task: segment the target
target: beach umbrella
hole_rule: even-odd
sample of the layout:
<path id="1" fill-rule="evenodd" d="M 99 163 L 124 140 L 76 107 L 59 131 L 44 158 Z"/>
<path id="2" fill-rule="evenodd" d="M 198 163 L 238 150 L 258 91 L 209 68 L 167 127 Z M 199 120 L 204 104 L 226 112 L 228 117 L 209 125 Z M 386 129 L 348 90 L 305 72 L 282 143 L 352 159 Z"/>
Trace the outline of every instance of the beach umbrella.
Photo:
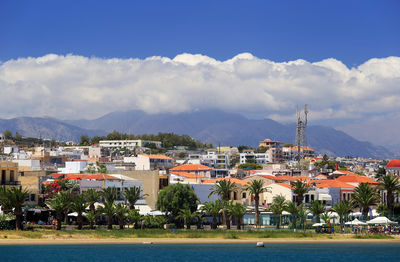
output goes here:
<path id="1" fill-rule="evenodd" d="M 325 223 L 316 223 L 311 226 L 313 227 L 320 227 L 326 225 Z"/>
<path id="2" fill-rule="evenodd" d="M 361 221 L 356 218 L 357 219 L 355 219 L 352 221 L 346 222 L 345 225 L 367 225 L 367 223 Z"/>
<path id="3" fill-rule="evenodd" d="M 396 222 L 392 221 L 387 218 L 383 216 L 379 217 L 376 217 L 376 218 L 366 222 L 369 224 L 379 224 L 383 225 L 394 224 L 399 224 Z"/>

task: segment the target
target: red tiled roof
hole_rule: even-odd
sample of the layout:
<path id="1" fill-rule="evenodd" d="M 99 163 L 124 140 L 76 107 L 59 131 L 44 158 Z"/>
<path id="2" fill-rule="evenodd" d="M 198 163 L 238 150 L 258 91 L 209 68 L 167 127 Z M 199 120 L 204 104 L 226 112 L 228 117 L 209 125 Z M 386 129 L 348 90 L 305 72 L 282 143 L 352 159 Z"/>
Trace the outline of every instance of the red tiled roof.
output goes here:
<path id="1" fill-rule="evenodd" d="M 386 166 L 386 168 L 400 168 L 400 159 L 394 159 L 390 160 Z"/>
<path id="2" fill-rule="evenodd" d="M 185 172 L 173 172 L 175 173 L 170 173 L 177 176 L 179 176 L 189 178 L 209 178 L 205 176 L 204 176 L 191 173 Z"/>
<path id="3" fill-rule="evenodd" d="M 353 186 L 344 182 L 336 180 L 310 180 L 310 183 L 315 183 L 317 188 L 355 188 L 355 186 Z"/>
<path id="4" fill-rule="evenodd" d="M 118 180 L 118 178 L 104 174 L 66 174 L 66 175 L 65 179 L 70 180 L 78 180 L 87 179 L 104 180 L 108 179 L 113 180 Z"/>
<path id="5" fill-rule="evenodd" d="M 300 176 L 294 176 L 296 177 L 288 176 L 276 176 L 275 179 L 277 181 L 294 181 L 299 180 L 303 181 L 310 180 L 310 177 Z"/>
<path id="6" fill-rule="evenodd" d="M 243 186 L 248 185 L 248 182 L 240 179 L 234 178 L 215 178 L 217 179 L 212 179 L 206 180 L 202 183 L 213 184 L 217 182 L 223 180 L 227 180 L 232 182 L 230 183 L 235 183 Z"/>
<path id="7" fill-rule="evenodd" d="M 276 180 L 276 177 L 271 175 L 265 175 L 259 174 L 255 176 L 259 176 L 267 179 Z"/>
<path id="8" fill-rule="evenodd" d="M 338 171 L 334 171 L 337 172 L 348 175 L 357 176 L 359 176 L 354 173 L 350 171 L 342 170 L 336 170 Z"/>
<path id="9" fill-rule="evenodd" d="M 293 189 L 292 188 L 289 184 L 285 183 L 275 183 L 275 184 L 285 187 L 289 189 Z"/>
<path id="10" fill-rule="evenodd" d="M 380 184 L 376 181 L 375 181 L 371 178 L 365 176 L 353 175 L 348 175 L 346 176 L 341 176 L 336 179 L 338 181 L 350 183 L 367 183 L 375 185 Z"/>
<path id="11" fill-rule="evenodd" d="M 204 165 L 198 164 L 187 164 L 179 166 L 170 169 L 170 171 L 196 171 L 200 170 L 201 171 L 208 170 L 212 170 L 213 168 Z"/>

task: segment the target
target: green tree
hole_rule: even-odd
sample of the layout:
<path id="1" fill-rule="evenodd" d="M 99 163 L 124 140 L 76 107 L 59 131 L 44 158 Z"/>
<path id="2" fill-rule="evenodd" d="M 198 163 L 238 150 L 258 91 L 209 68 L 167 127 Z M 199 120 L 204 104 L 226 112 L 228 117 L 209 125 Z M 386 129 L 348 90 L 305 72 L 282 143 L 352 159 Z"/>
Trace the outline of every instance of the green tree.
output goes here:
<path id="1" fill-rule="evenodd" d="M 300 225 L 303 230 L 305 231 L 306 227 L 305 229 L 307 214 L 307 210 L 302 203 L 301 205 L 297 206 L 298 210 L 298 216 L 300 221 Z"/>
<path id="2" fill-rule="evenodd" d="M 22 225 L 22 208 L 24 205 L 25 200 L 29 197 L 29 191 L 20 187 L 13 187 L 5 189 L 0 194 L 4 196 L 0 197 L 3 200 L 1 204 L 5 203 L 6 209 L 13 209 L 13 214 L 15 215 L 16 219 L 16 230 L 21 230 L 22 228 L 21 223 Z"/>
<path id="3" fill-rule="evenodd" d="M 309 188 L 307 182 L 304 182 L 300 180 L 296 180 L 296 181 L 289 182 L 291 186 L 294 194 L 296 194 L 296 201 L 297 205 L 301 205 L 303 202 L 304 196 L 309 190 Z"/>
<path id="4" fill-rule="evenodd" d="M 197 196 L 193 190 L 189 185 L 185 185 L 178 183 L 165 187 L 159 192 L 157 200 L 157 209 L 167 213 L 172 220 L 176 221 L 179 215 L 180 210 L 184 209 L 188 209 L 193 212 L 197 210 L 198 201 L 199 201 Z"/>
<path id="5" fill-rule="evenodd" d="M 94 204 L 99 200 L 100 196 L 100 192 L 92 188 L 89 188 L 84 194 L 86 200 L 89 207 L 90 211 L 95 211 L 95 206 Z"/>
<path id="6" fill-rule="evenodd" d="M 372 187 L 367 183 L 360 183 L 355 189 L 355 193 L 353 194 L 353 198 L 354 200 L 360 208 L 362 212 L 364 219 L 368 216 L 369 207 L 375 205 L 379 200 L 379 195 L 377 192 L 376 188 Z"/>
<path id="7" fill-rule="evenodd" d="M 6 129 L 3 133 L 3 134 L 5 137 L 5 139 L 12 139 L 13 137 L 12 132 L 10 130 Z"/>
<path id="8" fill-rule="evenodd" d="M 284 196 L 282 195 L 277 195 L 273 197 L 273 201 L 271 206 L 270 209 L 273 213 L 273 214 L 278 215 L 279 218 L 277 222 L 277 229 L 279 229 L 282 221 L 282 213 L 286 208 L 286 200 Z"/>
<path id="9" fill-rule="evenodd" d="M 47 205 L 56 212 L 57 228 L 57 230 L 61 230 L 61 225 L 63 213 L 66 217 L 68 211 L 71 207 L 71 197 L 69 192 L 65 191 L 59 191 L 54 197 L 47 200 Z"/>
<path id="10" fill-rule="evenodd" d="M 114 201 L 106 201 L 105 203 L 104 201 L 104 206 L 101 206 L 98 208 L 99 212 L 107 216 L 107 227 L 110 231 L 112 228 L 112 222 L 113 216 L 114 216 L 116 211 Z"/>
<path id="11" fill-rule="evenodd" d="M 203 208 L 202 206 L 202 211 L 211 216 L 212 216 L 212 226 L 211 224 L 212 229 L 216 229 L 217 227 L 217 218 L 220 214 L 223 208 L 223 202 L 220 200 L 216 200 L 215 202 L 213 201 L 205 202 Z"/>
<path id="12" fill-rule="evenodd" d="M 140 215 L 138 211 L 134 209 L 130 209 L 128 212 L 128 214 L 127 218 L 130 224 L 131 223 L 134 227 L 136 229 L 137 229 L 140 221 L 143 219 L 142 215 Z"/>
<path id="13" fill-rule="evenodd" d="M 125 189 L 123 193 L 125 199 L 129 204 L 129 208 L 132 209 L 130 210 L 135 209 L 135 203 L 140 199 L 141 189 L 142 188 L 134 186 L 130 188 L 125 188 Z"/>
<path id="14" fill-rule="evenodd" d="M 24 138 L 22 136 L 20 133 L 16 132 L 15 135 L 15 140 L 20 141 Z"/>
<path id="15" fill-rule="evenodd" d="M 101 195 L 104 199 L 105 202 L 115 202 L 119 196 L 119 193 L 116 187 L 106 187 L 108 188 L 104 188 L 101 192 Z"/>
<path id="16" fill-rule="evenodd" d="M 381 189 L 386 191 L 386 198 L 387 212 L 389 216 L 393 216 L 393 208 L 395 196 L 400 192 L 400 184 L 399 179 L 397 176 L 393 175 L 387 175 L 382 177 L 379 185 L 380 189 Z"/>
<path id="17" fill-rule="evenodd" d="M 94 225 L 96 220 L 98 216 L 98 213 L 94 210 L 90 210 L 90 211 L 85 213 L 84 215 L 88 221 L 90 225 L 90 229 L 94 229 Z"/>
<path id="18" fill-rule="evenodd" d="M 379 167 L 377 171 L 376 169 L 376 173 L 375 177 L 376 179 L 380 179 L 385 176 L 386 176 L 386 169 L 382 167 Z"/>
<path id="19" fill-rule="evenodd" d="M 83 221 L 83 214 L 86 208 L 87 204 L 83 194 L 79 195 L 78 195 L 73 198 L 71 204 L 71 209 L 75 212 L 77 212 L 77 218 L 78 230 L 80 230 L 82 229 Z"/>
<path id="20" fill-rule="evenodd" d="M 85 135 L 82 135 L 80 141 L 80 145 L 85 146 L 91 145 L 90 144 L 90 140 L 89 136 Z"/>
<path id="21" fill-rule="evenodd" d="M 320 223 L 320 216 L 325 212 L 325 208 L 323 204 L 322 205 L 322 201 L 316 200 L 311 202 L 311 206 L 309 207 L 310 211 L 316 219 L 316 222 L 319 223 Z"/>
<path id="22" fill-rule="evenodd" d="M 340 223 L 341 224 L 343 224 L 352 210 L 353 210 L 354 204 L 353 200 L 345 200 L 343 201 L 338 203 L 334 206 L 333 206 L 331 210 L 335 212 L 339 215 Z"/>
<path id="23" fill-rule="evenodd" d="M 259 206 L 260 194 L 265 193 L 263 192 L 268 192 L 268 188 L 264 187 L 264 183 L 263 180 L 252 180 L 248 185 L 244 187 L 244 190 L 249 191 L 251 195 L 255 196 L 254 197 L 255 213 L 255 226 L 258 227 L 259 225 L 259 216 L 260 218 Z"/>
<path id="24" fill-rule="evenodd" d="M 238 169 L 246 169 L 257 170 L 261 170 L 262 168 L 261 164 L 260 166 L 259 164 L 246 162 L 247 163 L 240 164 L 238 167 Z"/>
<path id="25" fill-rule="evenodd" d="M 124 223 L 128 216 L 129 208 L 129 207 L 121 203 L 119 203 L 115 205 L 115 215 L 117 216 L 119 224 L 119 228 L 122 229 L 124 229 Z"/>
<path id="26" fill-rule="evenodd" d="M 295 202 L 287 201 L 286 200 L 285 211 L 287 211 L 291 216 L 291 220 L 293 229 L 296 229 L 296 223 L 299 212 L 299 206 L 297 206 Z"/>
<path id="27" fill-rule="evenodd" d="M 237 230 L 240 230 L 243 222 L 243 218 L 246 213 L 246 206 L 240 203 L 231 203 L 229 206 L 229 212 L 232 216 L 236 218 L 237 222 Z"/>
<path id="28" fill-rule="evenodd" d="M 214 184 L 209 195 L 209 197 L 212 195 L 216 195 L 220 196 L 223 202 L 226 202 L 230 200 L 230 197 L 233 192 L 237 192 L 237 187 L 235 183 L 233 181 L 233 183 L 229 180 L 221 180 Z M 227 228 L 228 229 L 230 229 L 230 221 L 226 213 L 225 209 L 223 209 L 223 216 L 225 220 Z"/>
<path id="29" fill-rule="evenodd" d="M 184 224 L 186 224 L 186 229 L 190 229 L 190 227 L 192 220 L 198 217 L 197 213 L 195 212 L 193 212 L 189 209 L 181 209 L 179 213 L 178 218 L 180 218 L 184 220 Z"/>

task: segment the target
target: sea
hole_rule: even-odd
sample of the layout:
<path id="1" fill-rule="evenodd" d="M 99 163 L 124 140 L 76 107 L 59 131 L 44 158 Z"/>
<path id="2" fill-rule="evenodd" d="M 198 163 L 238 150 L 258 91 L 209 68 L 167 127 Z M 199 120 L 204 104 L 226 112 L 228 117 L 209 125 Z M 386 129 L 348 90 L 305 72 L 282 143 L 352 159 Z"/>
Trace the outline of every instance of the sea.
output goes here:
<path id="1" fill-rule="evenodd" d="M 66 261 L 138 261 L 217 261 L 221 262 L 232 261 L 289 261 L 293 262 L 304 261 L 311 262 L 316 261 L 320 262 L 333 261 L 375 261 L 400 261 L 400 243 L 380 242 L 376 243 L 266 243 L 264 247 L 256 247 L 256 243 L 252 244 L 141 244 L 107 244 L 53 245 L 0 245 L 0 261 L 49 261 L 53 262 Z"/>

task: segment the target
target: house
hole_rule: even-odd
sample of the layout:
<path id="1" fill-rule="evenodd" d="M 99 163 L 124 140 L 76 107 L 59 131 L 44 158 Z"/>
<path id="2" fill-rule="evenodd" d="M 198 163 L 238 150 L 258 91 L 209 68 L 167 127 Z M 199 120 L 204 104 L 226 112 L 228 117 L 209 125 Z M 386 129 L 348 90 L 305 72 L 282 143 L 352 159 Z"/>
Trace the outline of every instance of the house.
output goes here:
<path id="1" fill-rule="evenodd" d="M 178 183 L 201 183 L 205 180 L 209 179 L 209 177 L 201 175 L 191 173 L 187 172 L 176 172 L 174 173 L 170 173 L 169 179 L 169 183 L 171 184 Z"/>
<path id="2" fill-rule="evenodd" d="M 134 163 L 135 165 L 135 170 L 143 170 L 168 169 L 172 167 L 173 165 L 173 158 L 168 157 L 164 155 L 152 155 L 140 154 L 136 157 L 124 157 L 124 163 Z"/>
<path id="3" fill-rule="evenodd" d="M 0 162 L 0 171 L 1 175 L 0 180 L 0 186 L 17 186 L 21 184 L 18 180 L 18 164 L 13 162 Z"/>
<path id="4" fill-rule="evenodd" d="M 274 195 L 275 196 L 280 195 L 284 196 L 287 201 L 292 201 L 293 197 L 293 195 L 292 190 L 290 185 L 285 183 L 275 183 L 268 185 L 268 191 L 264 192 L 260 198 L 260 204 L 262 204 L 265 206 L 269 206 L 272 204 Z"/>
<path id="5" fill-rule="evenodd" d="M 237 191 L 231 193 L 230 198 L 230 200 L 232 200 L 236 202 L 239 202 L 243 204 L 248 205 L 250 204 L 250 197 L 248 193 L 249 192 L 243 191 L 244 187 L 248 185 L 248 182 L 240 179 L 234 178 L 216 178 L 214 179 L 204 180 L 203 183 L 206 184 L 215 184 L 220 181 L 225 180 L 232 182 L 230 183 L 235 183 L 236 187 L 237 187 Z"/>
<path id="6" fill-rule="evenodd" d="M 183 172 L 191 173 L 197 175 L 205 176 L 206 177 L 211 178 L 211 170 L 212 172 L 213 168 L 203 165 L 199 164 L 184 164 L 170 169 L 170 173 Z"/>
<path id="7" fill-rule="evenodd" d="M 388 172 L 395 175 L 400 176 L 400 159 L 391 159 L 386 166 L 386 168 L 387 172 Z"/>
<path id="8" fill-rule="evenodd" d="M 352 185 L 356 187 L 361 183 L 368 183 L 371 185 L 377 186 L 380 183 L 376 181 L 369 177 L 364 176 L 360 176 L 355 174 L 353 175 L 345 175 L 341 176 L 336 179 L 337 181 L 344 182 L 348 184 Z"/>
<path id="9" fill-rule="evenodd" d="M 351 199 L 354 192 L 354 190 L 355 186 L 338 180 L 311 180 L 310 183 L 321 189 L 328 189 L 328 193 L 331 197 L 332 201 L 332 205 L 334 205 L 342 201 Z"/>
<path id="10" fill-rule="evenodd" d="M 110 149 L 112 150 L 125 148 L 130 150 L 134 150 L 137 147 L 144 147 L 148 146 L 152 144 L 153 145 L 157 148 L 161 148 L 162 144 L 160 141 L 140 140 L 101 140 L 103 141 L 99 141 L 99 146 L 102 148 Z"/>

